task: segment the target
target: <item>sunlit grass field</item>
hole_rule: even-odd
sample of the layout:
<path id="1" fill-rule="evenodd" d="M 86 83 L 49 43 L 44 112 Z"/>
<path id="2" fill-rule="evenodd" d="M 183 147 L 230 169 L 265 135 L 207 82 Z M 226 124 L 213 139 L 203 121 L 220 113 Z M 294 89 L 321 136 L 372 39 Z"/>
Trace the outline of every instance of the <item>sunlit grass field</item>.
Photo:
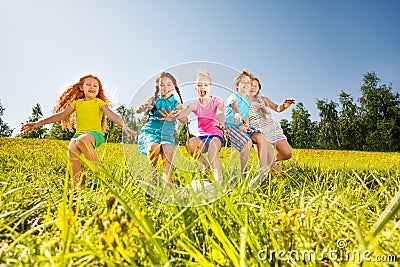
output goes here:
<path id="1" fill-rule="evenodd" d="M 396 153 L 381 153 L 345 151 L 293 150 L 293 159 L 280 163 L 280 173 L 270 173 L 267 181 L 254 192 L 248 192 L 245 181 L 241 181 L 225 195 L 211 204 L 194 207 L 184 207 L 169 205 L 151 197 L 142 190 L 137 181 L 142 173 L 126 164 L 122 144 L 104 144 L 98 150 L 102 163 L 101 170 L 84 166 L 86 185 L 96 176 L 102 181 L 99 188 L 88 187 L 72 188 L 68 181 L 68 161 L 66 153 L 68 142 L 36 139 L 10 139 L 0 138 L 0 266 L 347 266 L 373 266 L 378 265 L 399 266 L 400 254 L 400 203 L 392 201 L 397 198 L 400 185 L 400 155 Z M 223 148 L 220 153 L 225 167 L 231 168 L 231 160 L 239 156 L 227 148 Z M 251 179 L 257 164 L 257 154 L 252 151 L 248 172 L 241 177 L 245 180 Z M 138 165 L 148 164 L 138 153 Z M 179 180 L 183 172 L 176 169 L 174 179 Z M 134 147 L 131 153 L 137 153 Z"/>

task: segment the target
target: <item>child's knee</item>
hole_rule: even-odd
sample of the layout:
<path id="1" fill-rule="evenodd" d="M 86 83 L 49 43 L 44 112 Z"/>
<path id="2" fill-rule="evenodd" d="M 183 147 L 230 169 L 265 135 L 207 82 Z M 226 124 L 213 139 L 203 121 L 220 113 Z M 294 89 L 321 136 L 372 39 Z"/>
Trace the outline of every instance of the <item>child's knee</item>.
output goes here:
<path id="1" fill-rule="evenodd" d="M 192 138 L 188 140 L 187 144 L 187 148 L 189 152 L 192 156 L 195 154 L 199 153 L 200 149 L 202 145 L 202 141 L 200 139 L 194 138 Z"/>
<path id="2" fill-rule="evenodd" d="M 284 160 L 287 160 L 291 158 L 292 156 L 292 152 L 293 151 L 289 150 L 288 151 L 287 150 L 283 156 Z"/>
<path id="3" fill-rule="evenodd" d="M 78 144 L 71 144 L 68 148 L 68 155 L 69 159 L 77 159 L 77 156 L 81 154 L 81 151 L 77 145 Z"/>
<path id="4" fill-rule="evenodd" d="M 244 154 L 249 153 L 252 147 L 253 142 L 252 141 L 248 141 L 243 147 L 241 153 Z"/>
<path id="5" fill-rule="evenodd" d="M 148 154 L 150 158 L 152 158 L 158 156 L 160 152 L 161 148 L 159 143 L 154 143 L 150 145 L 148 149 Z"/>
<path id="6" fill-rule="evenodd" d="M 160 151 L 160 144 L 158 143 L 154 143 L 149 146 L 149 150 L 150 152 L 155 151 Z"/>
<path id="7" fill-rule="evenodd" d="M 90 148 L 88 147 L 92 146 L 91 141 L 89 136 L 83 136 L 79 138 L 77 138 L 76 143 L 78 146 L 79 147 Z"/>
<path id="8" fill-rule="evenodd" d="M 219 150 L 221 148 L 222 144 L 220 139 L 218 138 L 213 138 L 211 142 L 211 144 L 212 144 Z"/>
<path id="9" fill-rule="evenodd" d="M 249 151 L 252 147 L 253 143 L 251 140 L 249 141 L 245 144 L 245 146 Z"/>

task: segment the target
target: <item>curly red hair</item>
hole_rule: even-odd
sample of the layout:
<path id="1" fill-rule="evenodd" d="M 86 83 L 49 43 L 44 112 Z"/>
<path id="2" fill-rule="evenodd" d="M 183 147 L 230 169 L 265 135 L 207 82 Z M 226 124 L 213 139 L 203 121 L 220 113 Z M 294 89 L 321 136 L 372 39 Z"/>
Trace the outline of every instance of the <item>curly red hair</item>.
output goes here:
<path id="1" fill-rule="evenodd" d="M 92 78 L 96 79 L 99 85 L 99 91 L 96 97 L 102 100 L 107 103 L 107 106 L 111 104 L 107 97 L 105 95 L 102 84 L 99 78 L 91 74 L 86 75 L 81 77 L 77 82 L 73 84 L 68 86 L 61 95 L 58 100 L 56 108 L 56 112 L 60 112 L 66 109 L 72 102 L 76 100 L 85 98 L 82 88 L 84 81 L 88 78 Z M 61 122 L 62 128 L 72 131 L 75 126 L 76 122 L 76 115 L 74 111 L 73 113 L 64 118 Z M 107 116 L 103 115 L 102 121 L 102 125 L 104 132 L 106 128 L 106 117 Z"/>

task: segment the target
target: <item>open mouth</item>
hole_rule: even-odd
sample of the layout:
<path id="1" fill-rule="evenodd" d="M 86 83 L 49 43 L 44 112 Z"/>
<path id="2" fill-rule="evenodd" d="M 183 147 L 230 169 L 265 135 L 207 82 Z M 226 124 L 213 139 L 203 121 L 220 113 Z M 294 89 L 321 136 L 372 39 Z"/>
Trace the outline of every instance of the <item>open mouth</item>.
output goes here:
<path id="1" fill-rule="evenodd" d="M 164 92 L 163 91 L 162 96 L 166 96 L 167 95 L 171 92 L 173 91 L 171 90 L 169 90 Z"/>
<path id="2" fill-rule="evenodd" d="M 199 90 L 199 93 L 200 97 L 204 97 L 207 93 L 207 91 L 203 90 Z"/>

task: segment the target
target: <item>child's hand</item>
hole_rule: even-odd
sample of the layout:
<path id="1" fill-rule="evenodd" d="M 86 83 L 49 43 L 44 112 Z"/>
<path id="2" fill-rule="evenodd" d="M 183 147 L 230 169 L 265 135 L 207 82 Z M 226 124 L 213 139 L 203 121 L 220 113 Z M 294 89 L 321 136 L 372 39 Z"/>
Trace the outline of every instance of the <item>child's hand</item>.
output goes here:
<path id="1" fill-rule="evenodd" d="M 244 126 L 246 125 L 241 125 L 241 127 L 240 125 L 238 129 L 242 132 L 245 133 L 247 133 L 248 127 Z"/>
<path id="2" fill-rule="evenodd" d="M 153 105 L 149 102 L 147 102 L 141 105 L 137 108 L 136 112 L 139 113 L 143 112 L 144 110 L 148 110 L 153 108 Z"/>
<path id="3" fill-rule="evenodd" d="M 239 124 L 239 123 L 244 121 L 244 120 L 241 114 L 239 113 L 235 113 L 234 118 L 234 122 L 235 124 Z"/>
<path id="4" fill-rule="evenodd" d="M 289 106 L 295 103 L 295 100 L 291 98 L 287 98 L 283 103 L 283 105 L 285 109 L 289 107 L 291 107 Z"/>
<path id="5" fill-rule="evenodd" d="M 135 137 L 136 135 L 136 133 L 128 127 L 125 127 L 124 130 L 130 137 Z"/>
<path id="6" fill-rule="evenodd" d="M 222 132 L 224 139 L 228 139 L 228 134 L 225 128 L 222 124 L 218 123 L 220 124 L 214 124 L 213 126 L 217 128 Z"/>
<path id="7" fill-rule="evenodd" d="M 38 127 L 37 122 L 32 122 L 28 123 L 22 126 L 21 129 L 22 132 L 27 132 L 32 129 L 34 129 Z"/>
<path id="8" fill-rule="evenodd" d="M 162 120 L 169 121 L 176 120 L 179 115 L 180 112 L 177 110 L 172 111 L 171 108 L 168 108 L 168 113 L 164 108 L 158 112 L 162 115 L 162 118 L 158 118 L 158 120 Z"/>

